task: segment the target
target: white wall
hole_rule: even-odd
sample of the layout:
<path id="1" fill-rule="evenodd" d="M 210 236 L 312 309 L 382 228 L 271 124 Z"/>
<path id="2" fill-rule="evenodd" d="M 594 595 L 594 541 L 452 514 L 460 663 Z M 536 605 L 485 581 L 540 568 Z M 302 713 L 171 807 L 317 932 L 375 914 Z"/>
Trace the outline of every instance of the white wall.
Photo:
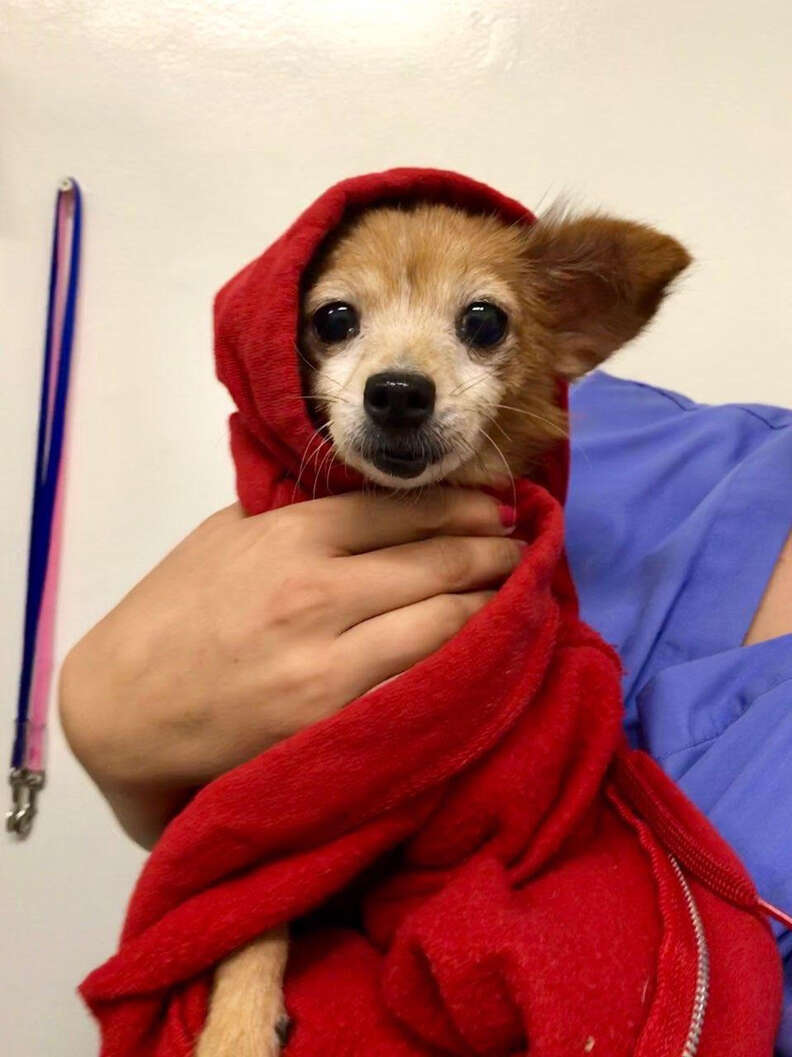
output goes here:
<path id="1" fill-rule="evenodd" d="M 618 360 L 617 371 L 680 389 L 706 401 L 750 400 L 792 404 L 789 312 L 792 206 L 790 114 L 792 7 L 787 0 L 673 0 L 651 5 L 625 0 L 397 0 L 192 0 L 3 0 L 0 217 L 2 308 L 0 315 L 0 469 L 5 508 L 0 529 L 2 729 L 9 732 L 18 670 L 34 434 L 51 208 L 56 181 L 68 172 L 83 183 L 86 219 L 59 642 L 59 655 L 201 517 L 232 498 L 225 434 L 226 398 L 212 378 L 209 301 L 218 284 L 258 251 L 328 184 L 346 175 L 398 164 L 440 165 L 468 172 L 535 206 L 565 191 L 581 202 L 656 222 L 686 241 L 699 262 L 652 331 Z M 0 846 L 0 1018 L 7 1057 L 83 1057 L 93 1051 L 93 1027 L 72 993 L 81 976 L 110 952 L 141 856 L 113 827 L 108 813 L 53 731 L 50 780 L 34 837 L 24 846 Z"/>

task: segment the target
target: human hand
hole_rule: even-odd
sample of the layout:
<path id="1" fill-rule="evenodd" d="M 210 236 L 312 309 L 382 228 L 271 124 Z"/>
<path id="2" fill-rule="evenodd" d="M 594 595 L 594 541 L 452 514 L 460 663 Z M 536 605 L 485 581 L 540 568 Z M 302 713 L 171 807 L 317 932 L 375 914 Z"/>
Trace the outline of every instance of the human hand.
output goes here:
<path id="1" fill-rule="evenodd" d="M 519 560 L 520 544 L 509 539 L 495 500 L 471 490 L 438 488 L 407 504 L 385 495 L 352 494 L 302 503 L 249 518 L 235 505 L 214 514 L 185 539 L 73 648 L 63 667 L 60 686 L 60 716 L 71 747 L 107 799 L 126 831 L 148 847 L 195 789 L 417 663 L 454 635 L 486 602 Z"/>

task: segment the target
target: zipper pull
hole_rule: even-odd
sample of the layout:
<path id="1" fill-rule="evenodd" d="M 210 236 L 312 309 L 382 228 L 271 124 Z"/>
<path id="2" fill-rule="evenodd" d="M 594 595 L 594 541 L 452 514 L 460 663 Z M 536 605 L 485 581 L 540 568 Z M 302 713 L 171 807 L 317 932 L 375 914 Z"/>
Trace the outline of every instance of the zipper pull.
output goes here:
<path id="1" fill-rule="evenodd" d="M 792 916 L 757 896 L 757 907 L 766 915 L 772 918 L 781 924 L 786 928 L 792 930 Z"/>

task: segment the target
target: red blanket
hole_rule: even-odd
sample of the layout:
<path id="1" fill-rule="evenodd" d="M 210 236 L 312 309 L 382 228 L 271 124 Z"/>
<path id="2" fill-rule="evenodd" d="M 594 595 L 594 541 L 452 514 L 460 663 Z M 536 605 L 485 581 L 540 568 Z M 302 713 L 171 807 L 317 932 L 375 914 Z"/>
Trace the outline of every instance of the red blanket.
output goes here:
<path id="1" fill-rule="evenodd" d="M 563 446 L 550 454 L 540 481 L 518 484 L 518 534 L 528 542 L 521 564 L 492 602 L 440 651 L 398 678 L 209 785 L 168 828 L 142 873 L 131 902 L 118 952 L 83 983 L 82 994 L 101 1023 L 103 1057 L 188 1057 L 205 1014 L 212 969 L 226 954 L 280 922 L 295 921 L 285 996 L 294 1025 L 286 1057 L 435 1057 L 439 1055 L 657 1057 L 770 1057 L 780 1006 L 780 969 L 774 943 L 747 875 L 729 848 L 648 757 L 627 749 L 621 731 L 620 671 L 616 655 L 580 619 L 563 552 L 562 506 L 567 454 Z M 300 278 L 326 234 L 352 211 L 375 202 L 422 198 L 500 214 L 510 222 L 533 222 L 522 206 L 462 176 L 425 170 L 396 170 L 344 182 L 322 195 L 268 251 L 227 284 L 216 301 L 217 370 L 240 408 L 232 420 L 232 446 L 243 505 L 256 513 L 293 500 L 298 467 L 313 428 L 302 406 L 295 351 Z M 336 466 L 320 490 L 355 487 L 355 476 Z M 317 482 L 302 468 L 308 495 Z"/>

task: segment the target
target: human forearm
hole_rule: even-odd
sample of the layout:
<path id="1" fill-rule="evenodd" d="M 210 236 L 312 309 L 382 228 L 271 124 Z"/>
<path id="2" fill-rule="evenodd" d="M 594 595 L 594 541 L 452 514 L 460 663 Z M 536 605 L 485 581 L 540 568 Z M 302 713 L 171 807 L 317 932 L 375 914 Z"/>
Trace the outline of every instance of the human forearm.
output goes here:
<path id="1" fill-rule="evenodd" d="M 510 540 L 494 501 L 478 493 L 448 490 L 409 506 L 381 496 L 342 496 L 248 519 L 236 508 L 219 512 L 192 533 L 69 653 L 60 678 L 60 706 L 63 728 L 73 751 L 106 799 L 128 835 L 147 848 L 199 787 L 399 673 L 442 645 L 486 600 L 519 560 L 519 545 Z"/>

